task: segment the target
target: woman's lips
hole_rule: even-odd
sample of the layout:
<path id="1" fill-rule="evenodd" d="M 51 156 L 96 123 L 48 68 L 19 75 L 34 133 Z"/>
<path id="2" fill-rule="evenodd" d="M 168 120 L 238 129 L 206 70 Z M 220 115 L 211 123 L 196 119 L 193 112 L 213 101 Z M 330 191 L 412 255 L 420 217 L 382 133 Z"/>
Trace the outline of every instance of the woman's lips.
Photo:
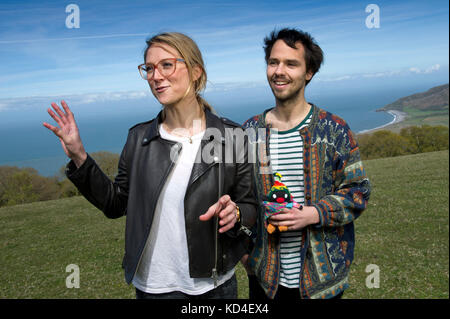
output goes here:
<path id="1" fill-rule="evenodd" d="M 162 86 L 155 88 L 155 90 L 156 92 L 161 93 L 165 91 L 167 88 L 168 90 L 168 86 Z"/>

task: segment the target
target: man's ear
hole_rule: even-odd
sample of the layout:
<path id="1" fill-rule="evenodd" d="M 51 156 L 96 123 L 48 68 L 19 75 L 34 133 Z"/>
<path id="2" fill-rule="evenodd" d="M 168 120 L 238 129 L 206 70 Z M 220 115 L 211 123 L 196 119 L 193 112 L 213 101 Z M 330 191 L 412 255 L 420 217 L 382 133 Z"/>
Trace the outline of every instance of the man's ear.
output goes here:
<path id="1" fill-rule="evenodd" d="M 306 77 L 305 77 L 307 81 L 310 81 L 312 78 L 314 74 L 315 73 L 313 73 L 310 71 L 309 70 L 306 74 Z"/>

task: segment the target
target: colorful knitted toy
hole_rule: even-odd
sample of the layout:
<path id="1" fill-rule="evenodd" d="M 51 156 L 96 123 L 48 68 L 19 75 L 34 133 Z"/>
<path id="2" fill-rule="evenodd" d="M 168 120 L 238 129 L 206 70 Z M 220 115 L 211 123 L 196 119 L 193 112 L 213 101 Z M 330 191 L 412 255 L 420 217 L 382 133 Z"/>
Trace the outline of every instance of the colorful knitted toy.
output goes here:
<path id="1" fill-rule="evenodd" d="M 267 230 L 271 235 L 276 229 L 276 227 L 269 223 L 268 219 L 272 216 L 276 215 L 281 213 L 282 209 L 286 208 L 290 209 L 294 207 L 301 210 L 303 206 L 295 201 L 286 185 L 281 182 L 282 175 L 278 173 L 274 173 L 275 182 L 272 187 L 265 201 L 263 201 L 263 205 L 265 208 L 265 225 Z M 277 226 L 280 232 L 287 230 L 287 226 Z"/>

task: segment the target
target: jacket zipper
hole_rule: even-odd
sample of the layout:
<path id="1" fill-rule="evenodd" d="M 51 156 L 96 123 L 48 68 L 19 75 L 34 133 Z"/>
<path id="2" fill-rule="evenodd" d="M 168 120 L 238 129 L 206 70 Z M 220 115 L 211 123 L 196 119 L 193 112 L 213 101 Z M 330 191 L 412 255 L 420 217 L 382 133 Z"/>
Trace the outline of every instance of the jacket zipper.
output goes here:
<path id="1" fill-rule="evenodd" d="M 212 273 L 211 277 L 214 281 L 214 287 L 216 288 L 218 285 L 218 273 L 217 269 L 218 261 L 218 233 L 219 219 L 217 215 L 216 214 L 214 223 L 215 223 L 214 229 L 215 231 L 215 262 L 214 267 L 211 272 Z M 214 156 L 214 160 L 217 165 L 218 163 L 218 199 L 220 199 L 222 192 L 223 183 L 222 176 L 222 167 L 220 164 L 219 158 Z"/>

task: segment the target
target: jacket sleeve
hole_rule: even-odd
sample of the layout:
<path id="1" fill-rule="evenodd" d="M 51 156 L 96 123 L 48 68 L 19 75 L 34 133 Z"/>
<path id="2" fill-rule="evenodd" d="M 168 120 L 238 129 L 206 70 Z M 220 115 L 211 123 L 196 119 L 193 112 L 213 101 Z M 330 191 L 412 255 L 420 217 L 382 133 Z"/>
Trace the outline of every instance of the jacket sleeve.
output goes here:
<path id="1" fill-rule="evenodd" d="M 117 218 L 126 214 L 129 187 L 127 170 L 128 168 L 127 151 L 129 137 L 120 157 L 118 167 L 118 173 L 113 182 L 105 175 L 94 160 L 89 154 L 85 162 L 77 169 L 72 160 L 67 165 L 66 170 L 66 174 L 69 179 L 86 199 L 104 213 L 107 218 Z"/>
<path id="2" fill-rule="evenodd" d="M 354 221 L 363 211 L 367 206 L 370 195 L 370 182 L 366 175 L 360 156 L 359 148 L 351 130 L 346 126 L 346 133 L 345 138 L 342 138 L 336 150 L 332 163 L 333 189 L 333 193 L 322 197 L 318 202 L 312 205 L 318 210 L 320 221 L 315 227 L 339 227 Z"/>
<path id="3" fill-rule="evenodd" d="M 248 138 L 245 134 L 243 148 L 239 148 L 236 157 L 236 167 L 235 186 L 232 193 L 230 196 L 232 199 L 239 207 L 241 215 L 241 222 L 236 224 L 236 226 L 227 232 L 232 237 L 239 235 L 242 226 L 248 229 L 252 228 L 256 221 L 257 203 L 253 189 L 253 168 L 252 163 L 249 162 L 248 150 Z"/>

